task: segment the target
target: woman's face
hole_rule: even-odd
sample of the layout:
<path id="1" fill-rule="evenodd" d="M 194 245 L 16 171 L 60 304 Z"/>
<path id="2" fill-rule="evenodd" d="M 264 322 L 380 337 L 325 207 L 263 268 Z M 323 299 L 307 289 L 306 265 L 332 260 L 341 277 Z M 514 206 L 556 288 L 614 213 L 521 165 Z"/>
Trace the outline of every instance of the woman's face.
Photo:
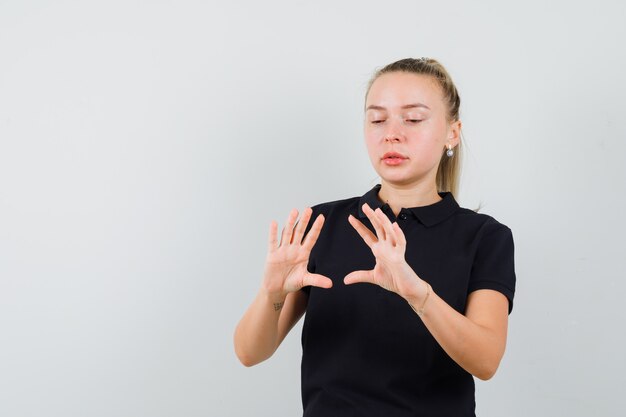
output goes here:
<path id="1" fill-rule="evenodd" d="M 454 147 L 458 144 L 461 122 L 448 123 L 446 119 L 447 110 L 440 87 L 432 77 L 406 72 L 393 72 L 380 75 L 372 85 L 366 99 L 365 128 L 365 140 L 371 162 L 375 170 L 384 181 L 400 186 L 408 186 L 431 182 L 434 186 L 439 162 L 448 145 Z"/>

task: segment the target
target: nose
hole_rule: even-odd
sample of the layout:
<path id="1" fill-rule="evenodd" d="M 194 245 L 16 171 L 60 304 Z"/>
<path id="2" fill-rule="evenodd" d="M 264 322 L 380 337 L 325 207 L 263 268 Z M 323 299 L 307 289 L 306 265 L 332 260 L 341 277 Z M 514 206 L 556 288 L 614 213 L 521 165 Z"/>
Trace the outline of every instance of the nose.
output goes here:
<path id="1" fill-rule="evenodd" d="M 392 142 L 390 143 L 399 142 L 401 140 L 399 136 L 395 134 L 389 134 L 384 136 L 386 137 L 384 138 L 385 142 Z"/>
<path id="2" fill-rule="evenodd" d="M 384 141 L 393 143 L 403 141 L 404 135 L 400 122 L 390 120 L 384 133 Z"/>

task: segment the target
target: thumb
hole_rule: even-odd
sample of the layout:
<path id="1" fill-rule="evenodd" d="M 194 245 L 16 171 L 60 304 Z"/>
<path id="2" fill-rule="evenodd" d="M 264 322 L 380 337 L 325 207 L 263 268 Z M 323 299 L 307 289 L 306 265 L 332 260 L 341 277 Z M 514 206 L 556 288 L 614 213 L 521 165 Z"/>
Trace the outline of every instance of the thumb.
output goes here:
<path id="1" fill-rule="evenodd" d="M 324 288 L 332 288 L 332 280 L 325 276 L 320 274 L 314 274 L 308 273 L 303 279 L 303 286 L 312 286 Z"/>
<path id="2" fill-rule="evenodd" d="M 359 271 L 354 271 L 348 274 L 344 279 L 344 284 L 349 285 L 355 283 L 374 283 L 373 276 L 373 270 L 361 270 Z"/>

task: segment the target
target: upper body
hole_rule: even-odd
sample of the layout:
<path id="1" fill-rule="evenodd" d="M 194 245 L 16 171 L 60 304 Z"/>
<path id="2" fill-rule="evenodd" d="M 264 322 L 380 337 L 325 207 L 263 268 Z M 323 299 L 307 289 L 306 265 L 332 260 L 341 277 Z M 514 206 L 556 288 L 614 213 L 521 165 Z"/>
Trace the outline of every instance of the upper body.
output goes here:
<path id="1" fill-rule="evenodd" d="M 397 294 L 371 284 L 345 285 L 342 279 L 352 271 L 373 269 L 376 260 L 371 251 L 347 220 L 350 213 L 375 231 L 360 207 L 366 203 L 373 208 L 379 207 L 391 221 L 397 221 L 407 240 L 405 257 L 408 264 L 418 275 L 432 286 L 433 292 L 460 314 L 465 314 L 468 296 L 476 290 L 492 290 L 503 294 L 508 301 L 509 312 L 512 307 L 515 284 L 512 235 L 510 229 L 489 216 L 459 206 L 451 193 L 440 193 L 441 200 L 428 206 L 401 209 L 397 216 L 378 198 L 379 184 L 362 196 L 313 206 L 313 216 L 323 214 L 325 224 L 310 255 L 308 268 L 310 272 L 321 274 L 331 279 L 333 283 L 330 289 L 307 286 L 302 289 L 308 296 L 305 319 L 302 334 L 302 391 L 305 416 L 416 416 L 474 416 L 474 384 L 472 375 L 455 363 L 443 350 L 405 300 Z"/>
<path id="2" fill-rule="evenodd" d="M 302 336 L 303 348 L 302 376 L 303 400 L 306 416 L 393 415 L 474 415 L 473 376 L 485 380 L 493 376 L 504 354 L 515 281 L 513 266 L 513 243 L 510 229 L 488 216 L 460 208 L 453 198 L 458 188 L 460 144 L 459 95 L 447 71 L 434 59 L 424 58 L 400 60 L 377 71 L 369 84 L 365 102 L 364 137 L 372 166 L 381 178 L 381 185 L 362 197 L 323 204 L 304 210 L 299 220 L 298 210 L 292 210 L 279 237 L 277 222 L 270 224 L 268 250 L 261 288 L 237 326 L 234 337 L 236 355 L 248 367 L 271 357 L 296 322 L 307 312 Z"/>

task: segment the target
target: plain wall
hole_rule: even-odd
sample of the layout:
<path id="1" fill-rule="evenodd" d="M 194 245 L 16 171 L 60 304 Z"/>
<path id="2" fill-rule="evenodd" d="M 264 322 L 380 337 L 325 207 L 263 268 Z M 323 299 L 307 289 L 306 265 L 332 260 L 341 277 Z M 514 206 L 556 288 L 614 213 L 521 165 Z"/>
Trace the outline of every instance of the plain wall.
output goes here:
<path id="1" fill-rule="evenodd" d="M 454 78 L 461 93 L 465 159 L 459 204 L 494 216 L 513 230 L 518 284 L 505 357 L 494 379 L 477 383 L 477 413 L 482 416 L 616 415 L 622 410 L 626 375 L 623 307 L 626 189 L 624 108 L 626 57 L 624 50 L 626 5 L 618 1 L 572 2 L 275 1 L 234 3 L 203 1 L 30 1 L 0 1 L 0 413 L 3 417 L 164 416 L 294 416 L 300 414 L 300 324 L 293 330 L 273 358 L 257 367 L 245 368 L 235 358 L 232 343 L 233 329 L 260 286 L 269 223 L 274 218 L 282 224 L 290 209 L 363 194 L 377 182 L 362 140 L 364 86 L 375 69 L 400 58 L 426 56 L 441 60 Z"/>

